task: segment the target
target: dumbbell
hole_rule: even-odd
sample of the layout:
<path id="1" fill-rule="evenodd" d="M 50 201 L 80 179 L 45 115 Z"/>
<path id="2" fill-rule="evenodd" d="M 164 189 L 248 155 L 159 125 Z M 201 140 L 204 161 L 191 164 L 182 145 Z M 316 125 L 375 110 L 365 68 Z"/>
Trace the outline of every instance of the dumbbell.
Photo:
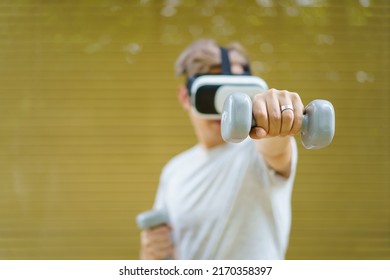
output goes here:
<path id="1" fill-rule="evenodd" d="M 328 146 L 332 141 L 335 130 L 335 114 L 333 106 L 329 101 L 317 99 L 311 102 L 305 107 L 301 131 L 301 139 L 303 146 L 307 149 L 319 149 Z M 234 143 L 238 143 L 247 138 L 251 129 L 255 124 L 252 113 L 252 99 L 245 93 L 236 92 L 229 95 L 224 102 L 221 119 L 221 134 L 223 139 L 227 142 Z"/>
<path id="2" fill-rule="evenodd" d="M 146 211 L 141 213 L 137 215 L 136 220 L 137 224 L 140 229 L 148 229 L 164 225 L 168 225 L 169 222 L 168 217 L 164 211 L 160 210 L 156 210 L 152 209 L 153 210 Z"/>
<path id="3" fill-rule="evenodd" d="M 146 211 L 141 213 L 137 215 L 136 220 L 137 224 L 139 228 L 145 230 L 145 229 L 149 229 L 160 226 L 167 225 L 169 224 L 169 220 L 167 215 L 164 211 L 152 209 L 153 210 Z M 167 260 L 173 258 L 169 257 L 168 256 Z"/>

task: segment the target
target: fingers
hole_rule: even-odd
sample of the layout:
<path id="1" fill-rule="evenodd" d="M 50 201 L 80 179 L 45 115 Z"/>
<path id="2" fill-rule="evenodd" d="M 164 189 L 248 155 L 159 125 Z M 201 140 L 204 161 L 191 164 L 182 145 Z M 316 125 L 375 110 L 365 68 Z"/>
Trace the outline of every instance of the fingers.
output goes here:
<path id="1" fill-rule="evenodd" d="M 264 93 L 256 95 L 253 101 L 253 115 L 256 125 L 250 132 L 250 136 L 255 139 L 259 139 L 267 137 L 286 136 L 296 134 L 300 132 L 302 124 L 303 112 L 303 105 L 299 96 L 297 93 L 281 90 L 271 89 Z"/>
<path id="2" fill-rule="evenodd" d="M 168 226 L 162 226 L 151 229 L 143 230 L 141 233 L 141 244 L 143 255 L 145 259 L 164 259 L 169 257 L 173 255 L 173 244 L 171 240 L 170 234 L 171 230 Z"/>
<path id="3" fill-rule="evenodd" d="M 269 125 L 268 136 L 275 136 L 279 135 L 281 126 L 281 115 L 280 106 L 278 98 L 278 94 L 279 95 L 277 91 L 273 89 L 271 89 L 268 95 L 267 93 L 265 99 L 266 97 L 267 108 L 269 120 Z"/>
<path id="4" fill-rule="evenodd" d="M 291 129 L 291 134 L 294 135 L 299 133 L 302 127 L 302 123 L 304 107 L 300 97 L 297 93 L 293 93 L 293 94 L 291 97 L 292 103 L 294 107 L 294 118 L 293 125 Z"/>
<path id="5" fill-rule="evenodd" d="M 281 91 L 279 95 L 279 109 L 281 112 L 281 128 L 279 134 L 281 136 L 285 136 L 290 135 L 291 130 L 293 126 L 294 118 L 294 106 L 291 99 L 290 94 L 289 92 L 285 91 Z"/>
<path id="6" fill-rule="evenodd" d="M 256 126 L 251 130 L 250 135 L 252 138 L 257 139 L 264 138 L 268 134 L 269 126 L 268 113 L 265 98 L 266 97 L 261 94 L 259 94 L 254 97 L 253 104 L 253 108 L 252 108 L 254 120 L 255 120 Z"/>

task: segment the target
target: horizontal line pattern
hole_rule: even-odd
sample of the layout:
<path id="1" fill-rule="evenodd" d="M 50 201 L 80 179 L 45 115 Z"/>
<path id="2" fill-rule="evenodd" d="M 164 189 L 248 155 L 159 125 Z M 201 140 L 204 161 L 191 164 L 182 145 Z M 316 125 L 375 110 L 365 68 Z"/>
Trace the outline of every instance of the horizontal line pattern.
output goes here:
<path id="1" fill-rule="evenodd" d="M 107 2 L 69 1 L 62 3 L 24 1 L 0 3 L 0 168 L 0 207 L 8 210 L 0 212 L 0 259 L 138 259 L 139 234 L 134 221 L 136 213 L 151 207 L 162 166 L 174 155 L 196 143 L 189 120 L 177 101 L 176 90 L 182 79 L 174 76 L 173 64 L 179 52 L 196 37 L 215 37 L 222 44 L 236 40 L 244 43 L 250 55 L 254 72 L 264 78 L 270 86 L 299 92 L 305 104 L 316 98 L 330 99 L 336 108 L 336 134 L 333 144 L 325 150 L 308 151 L 299 146 L 299 163 L 293 197 L 293 223 L 287 259 L 390 259 L 389 100 L 389 71 L 390 2 L 383 0 L 369 1 L 370 7 L 362 7 L 358 2 L 324 0 L 319 7 L 302 7 L 291 1 L 280 1 L 272 7 L 262 7 L 254 1 L 199 1 L 195 7 L 192 0 L 179 3 L 173 16 L 164 16 L 164 1 L 111 1 Z"/>

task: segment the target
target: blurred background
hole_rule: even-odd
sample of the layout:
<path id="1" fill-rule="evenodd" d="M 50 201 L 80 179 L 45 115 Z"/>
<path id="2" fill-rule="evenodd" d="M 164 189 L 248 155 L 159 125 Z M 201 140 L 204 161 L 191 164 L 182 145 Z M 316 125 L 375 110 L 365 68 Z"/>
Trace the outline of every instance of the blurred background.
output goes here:
<path id="1" fill-rule="evenodd" d="M 390 155 L 389 148 L 390 0 L 251 0 L 241 1 L 219 0 L 133 0 L 82 0 L 78 1 L 0 0 L 0 259 L 138 259 L 139 233 L 134 220 L 137 213 L 152 207 L 161 169 L 172 156 L 194 145 L 196 140 L 186 114 L 181 108 L 176 97 L 178 85 L 184 81 L 174 75 L 173 64 L 181 50 L 195 39 L 213 37 L 222 45 L 239 40 L 247 49 L 252 62 L 253 73 L 266 80 L 270 87 L 299 92 L 305 104 L 316 98 L 327 99 L 334 104 L 336 112 L 336 135 L 331 146 L 324 150 L 308 151 L 299 145 L 299 166 L 293 197 L 293 223 L 287 259 L 390 259 Z"/>

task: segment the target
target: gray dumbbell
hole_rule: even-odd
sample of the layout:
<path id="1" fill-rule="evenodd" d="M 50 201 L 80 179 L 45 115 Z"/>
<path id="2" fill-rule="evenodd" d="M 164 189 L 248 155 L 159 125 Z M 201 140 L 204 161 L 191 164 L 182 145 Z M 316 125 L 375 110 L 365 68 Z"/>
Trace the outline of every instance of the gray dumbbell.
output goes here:
<path id="1" fill-rule="evenodd" d="M 159 226 L 163 225 L 167 225 L 169 222 L 168 218 L 165 212 L 157 210 L 150 210 L 141 213 L 137 215 L 136 219 L 138 227 L 141 229 L 148 229 Z"/>
<path id="2" fill-rule="evenodd" d="M 335 130 L 335 114 L 333 106 L 329 101 L 323 100 L 314 100 L 305 107 L 302 123 L 301 136 L 302 143 L 306 149 L 319 149 L 325 147 L 330 144 L 333 138 Z M 223 108 L 221 122 L 221 133 L 224 140 L 233 143 L 238 143 L 244 140 L 248 136 L 251 129 L 255 125 L 252 113 L 252 99 L 246 94 L 237 92 L 228 96 L 224 103 Z"/>

